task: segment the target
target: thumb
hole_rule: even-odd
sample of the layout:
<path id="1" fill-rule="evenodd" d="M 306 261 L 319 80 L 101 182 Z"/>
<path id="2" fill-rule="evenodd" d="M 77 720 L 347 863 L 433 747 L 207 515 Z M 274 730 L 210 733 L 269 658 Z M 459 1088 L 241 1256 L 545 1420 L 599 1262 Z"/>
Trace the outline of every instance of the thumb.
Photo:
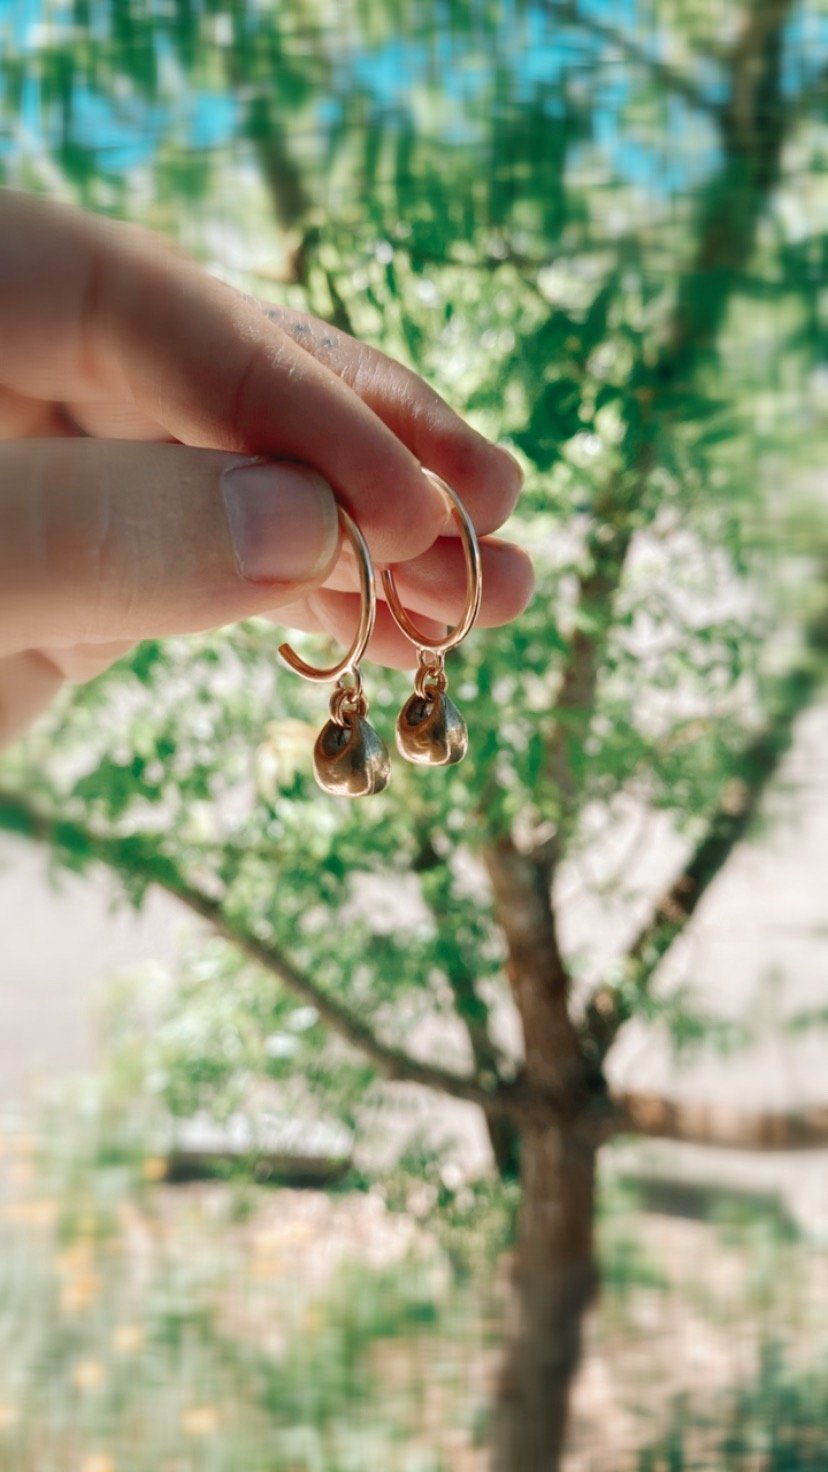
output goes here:
<path id="1" fill-rule="evenodd" d="M 339 540 L 338 510 L 331 488 L 311 467 L 167 444 L 57 438 L 0 444 L 0 655 L 34 647 L 117 641 L 205 629 L 290 603 L 325 579 L 336 558 Z"/>

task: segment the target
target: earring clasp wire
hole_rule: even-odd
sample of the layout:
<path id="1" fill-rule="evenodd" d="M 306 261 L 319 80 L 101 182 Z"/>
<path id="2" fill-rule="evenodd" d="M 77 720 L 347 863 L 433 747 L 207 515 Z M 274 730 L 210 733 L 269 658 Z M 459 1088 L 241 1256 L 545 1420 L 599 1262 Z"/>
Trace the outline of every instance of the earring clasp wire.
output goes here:
<path id="1" fill-rule="evenodd" d="M 391 613 L 401 630 L 420 651 L 427 651 L 442 657 L 462 642 L 473 626 L 480 610 L 482 594 L 482 564 L 478 538 L 471 518 L 457 493 L 436 473 L 423 467 L 423 472 L 444 495 L 450 503 L 452 514 L 460 530 L 466 566 L 467 580 L 466 604 L 459 622 L 441 639 L 431 638 L 418 629 L 403 606 L 398 594 L 391 568 L 384 568 L 381 575 L 384 592 Z"/>
<path id="2" fill-rule="evenodd" d="M 356 675 L 356 669 L 365 651 L 373 631 L 376 615 L 376 586 L 373 565 L 369 549 L 363 533 L 349 514 L 339 505 L 338 510 L 340 525 L 354 547 L 359 575 L 361 601 L 359 622 L 352 644 L 344 656 L 335 664 L 321 670 L 307 663 L 285 642 L 278 646 L 278 652 L 293 671 L 307 679 L 317 682 L 336 680 L 348 672 Z"/>

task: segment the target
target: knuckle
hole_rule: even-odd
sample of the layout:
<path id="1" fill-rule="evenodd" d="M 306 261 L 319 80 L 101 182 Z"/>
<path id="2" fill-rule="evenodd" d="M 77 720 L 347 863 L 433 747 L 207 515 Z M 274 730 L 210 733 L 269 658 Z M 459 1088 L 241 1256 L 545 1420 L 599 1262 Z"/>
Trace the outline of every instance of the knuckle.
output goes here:
<path id="1" fill-rule="evenodd" d="M 300 372 L 300 364 L 292 345 L 286 338 L 278 338 L 253 336 L 247 340 L 235 370 L 231 395 L 229 422 L 235 432 L 239 447 L 244 448 L 253 441 L 257 424 L 261 423 L 263 406 L 272 398 L 274 378 L 277 375 L 287 382 Z"/>
<path id="2" fill-rule="evenodd" d="M 380 377 L 384 375 L 388 364 L 381 354 L 363 344 L 358 343 L 345 370 L 345 378 L 352 390 L 363 399 L 370 399 Z"/>

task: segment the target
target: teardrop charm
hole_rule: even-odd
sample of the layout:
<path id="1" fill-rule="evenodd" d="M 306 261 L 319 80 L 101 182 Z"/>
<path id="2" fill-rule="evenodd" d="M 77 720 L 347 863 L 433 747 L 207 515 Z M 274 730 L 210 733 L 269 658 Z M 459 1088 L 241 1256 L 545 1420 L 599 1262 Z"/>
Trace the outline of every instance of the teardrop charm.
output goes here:
<path id="1" fill-rule="evenodd" d="M 332 794 L 356 797 L 379 793 L 387 786 L 390 775 L 390 761 L 387 747 L 372 725 L 364 716 L 353 710 L 341 709 L 340 719 L 329 719 L 317 738 L 313 754 L 314 773 L 320 787 Z"/>
<path id="2" fill-rule="evenodd" d="M 399 714 L 396 727 L 396 740 L 399 751 L 408 761 L 420 765 L 444 766 L 454 764 L 462 760 L 468 750 L 468 731 L 464 720 L 454 703 L 444 690 L 426 688 L 425 695 L 416 691 L 408 699 Z"/>

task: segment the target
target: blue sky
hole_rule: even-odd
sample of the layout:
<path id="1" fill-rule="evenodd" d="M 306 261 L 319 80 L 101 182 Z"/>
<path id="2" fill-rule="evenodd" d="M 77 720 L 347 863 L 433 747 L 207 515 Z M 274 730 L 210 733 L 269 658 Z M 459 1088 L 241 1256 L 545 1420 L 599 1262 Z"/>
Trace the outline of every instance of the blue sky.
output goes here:
<path id="1" fill-rule="evenodd" d="M 652 129 L 639 136 L 633 125 L 620 125 L 635 81 L 629 66 L 583 32 L 551 23 L 541 6 L 518 7 L 517 0 L 502 0 L 498 54 L 510 61 L 511 89 L 508 106 L 517 107 L 546 85 L 552 122 L 561 87 L 590 87 L 594 137 L 613 174 L 657 195 L 673 194 L 691 187 L 711 168 L 715 147 L 713 131 L 704 129 L 680 99 L 671 100 L 662 117 L 663 135 L 655 141 Z M 443 85 L 445 104 L 438 126 L 446 144 L 471 143 L 486 127 L 480 112 L 491 88 L 493 58 L 465 32 L 460 37 L 447 26 L 427 45 L 415 36 L 400 36 L 372 49 L 361 49 L 346 36 L 338 37 L 334 55 L 332 96 L 318 99 L 317 117 L 320 134 L 336 127 L 345 95 L 356 87 L 371 111 L 391 126 L 410 106 L 412 95 L 435 67 Z M 156 102 L 128 92 L 115 105 L 79 85 L 74 92 L 73 133 L 80 145 L 92 149 L 102 171 L 117 175 L 149 161 L 163 138 L 187 150 L 208 150 L 232 145 L 244 113 L 230 92 L 188 90 L 176 72 L 171 46 L 161 35 L 157 55 L 167 79 Z M 0 43 L 19 56 L 37 56 L 43 14 L 72 16 L 69 8 L 40 0 L 0 0 Z M 800 87 L 806 73 L 828 58 L 828 18 L 803 5 L 792 24 L 787 69 L 790 87 Z M 22 97 L 21 120 L 28 139 L 51 146 L 58 135 L 58 116 L 44 109 L 35 65 Z M 639 18 L 649 10 L 645 0 L 591 0 L 587 9 L 647 40 L 648 26 Z M 93 26 L 97 14 L 105 24 L 106 3 L 93 0 Z M 4 151 L 20 145 L 7 135 Z M 713 68 L 706 79 L 715 94 Z"/>

